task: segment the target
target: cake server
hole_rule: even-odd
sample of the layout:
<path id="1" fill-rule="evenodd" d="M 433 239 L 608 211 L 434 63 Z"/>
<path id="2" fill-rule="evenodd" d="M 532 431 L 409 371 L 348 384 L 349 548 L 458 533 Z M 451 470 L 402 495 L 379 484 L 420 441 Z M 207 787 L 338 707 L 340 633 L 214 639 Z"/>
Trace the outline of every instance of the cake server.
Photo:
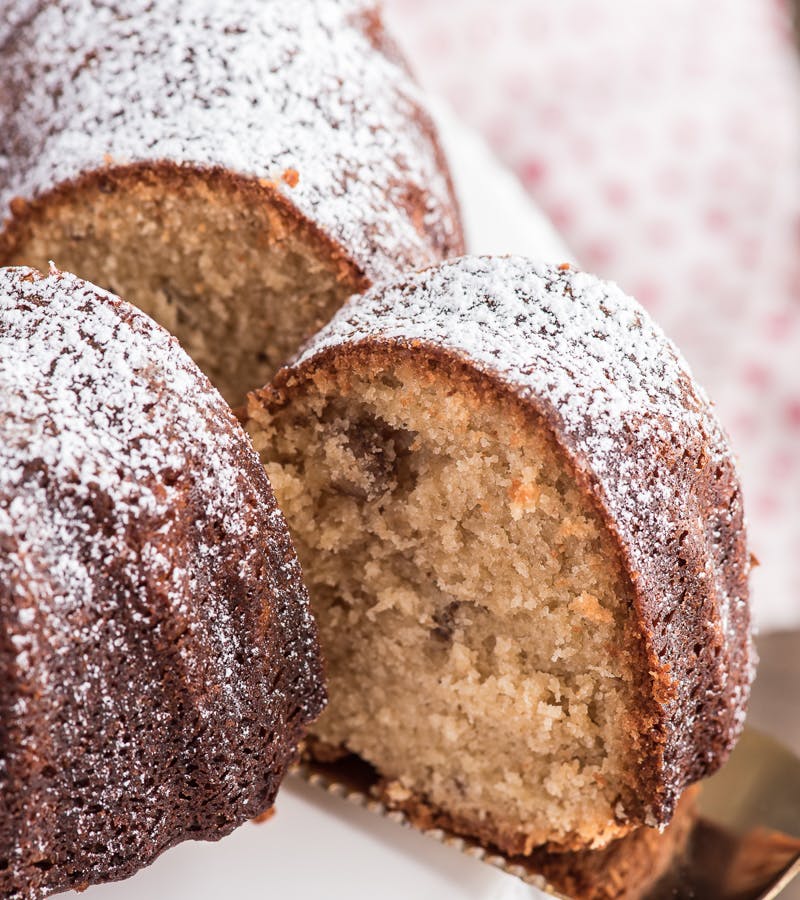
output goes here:
<path id="1" fill-rule="evenodd" d="M 677 842 L 660 874 L 640 885 L 626 884 L 625 900 L 769 900 L 778 896 L 800 872 L 800 760 L 778 742 L 752 728 L 747 728 L 728 762 L 718 773 L 702 782 L 686 837 Z M 295 772 L 309 783 L 347 801 L 403 825 L 415 827 L 402 812 L 390 810 L 371 794 L 377 779 L 369 767 L 351 760 L 326 765 L 304 760 Z M 421 832 L 436 841 L 500 869 L 553 896 L 570 900 L 543 877 L 532 858 L 508 857 L 467 838 L 436 828 Z M 672 840 L 666 832 L 663 840 Z M 597 877 L 602 881 L 602 868 Z"/>

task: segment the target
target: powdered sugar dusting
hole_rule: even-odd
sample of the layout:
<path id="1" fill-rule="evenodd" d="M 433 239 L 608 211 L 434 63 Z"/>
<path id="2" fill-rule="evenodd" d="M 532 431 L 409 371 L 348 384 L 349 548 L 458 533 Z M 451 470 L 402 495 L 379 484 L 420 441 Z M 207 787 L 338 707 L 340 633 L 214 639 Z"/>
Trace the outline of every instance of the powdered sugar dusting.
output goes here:
<path id="1" fill-rule="evenodd" d="M 449 347 L 519 387 L 529 397 L 545 400 L 557 410 L 565 430 L 592 462 L 593 470 L 603 474 L 620 463 L 613 455 L 621 422 L 645 429 L 663 443 L 673 431 L 696 428 L 707 412 L 708 400 L 692 382 L 686 362 L 638 304 L 615 287 L 578 270 L 514 259 L 467 258 L 411 277 L 394 289 L 373 291 L 343 308 L 298 359 L 299 363 L 329 343 L 359 340 L 377 334 L 390 339 L 422 340 Z M 653 497 L 644 485 L 633 499 L 636 506 Z M 718 428 L 715 452 L 727 453 Z M 687 399 L 686 385 L 693 387 Z"/>
<path id="2" fill-rule="evenodd" d="M 264 808 L 268 781 L 281 773 L 280 743 L 287 716 L 296 723 L 315 717 L 321 704 L 315 631 L 286 528 L 256 456 L 223 400 L 172 338 L 147 317 L 103 291 L 66 273 L 44 277 L 28 269 L 1 269 L 0 282 L 0 615 L 14 651 L 10 671 L 12 695 L 6 757 L 14 794 L 0 773 L 0 796 L 6 789 L 15 840 L 9 869 L 0 874 L 0 893 L 13 897 L 17 876 L 23 884 L 34 837 L 44 859 L 62 853 L 63 840 L 87 872 L 132 869 L 181 837 L 199 814 L 197 837 L 217 836 Z M 117 831 L 89 810 L 114 810 L 117 822 L 138 806 L 147 812 Z M 25 785 L 31 752 L 56 773 Z M 67 887 L 57 866 L 47 875 Z M 256 636 L 269 616 L 269 638 Z M 210 804 L 201 815 L 191 804 Z M 172 803 L 170 815 L 158 809 Z"/>
<path id="3" fill-rule="evenodd" d="M 465 258 L 414 274 L 399 283 L 352 298 L 298 356 L 290 367 L 311 366 L 325 349 L 379 342 L 446 351 L 508 386 L 548 420 L 588 486 L 608 514 L 609 525 L 618 535 L 649 632 L 653 667 L 663 671 L 675 696 L 664 704 L 665 743 L 663 765 L 666 793 L 653 813 L 663 824 L 682 785 L 717 765 L 742 728 L 754 657 L 749 631 L 748 572 L 739 481 L 725 435 L 680 353 L 638 304 L 615 286 L 565 265 L 560 267 L 519 258 Z"/>
<path id="4" fill-rule="evenodd" d="M 40 279 L 29 272 L 14 269 L 0 271 L 0 326 L 3 409 L 0 478 L 0 493 L 11 500 L 0 511 L 0 532 L 20 540 L 14 562 L 21 565 L 37 559 L 59 591 L 52 599 L 56 608 L 82 602 L 92 594 L 91 568 L 78 565 L 64 547 L 89 530 L 86 523 L 52 502 L 42 482 L 29 476 L 32 465 L 47 473 L 46 484 L 67 484 L 73 512 L 103 494 L 114 497 L 108 540 L 92 540 L 87 549 L 91 561 L 102 565 L 108 555 L 128 554 L 127 531 L 139 518 L 163 518 L 158 539 L 168 538 L 176 495 L 165 484 L 165 474 L 181 472 L 202 454 L 212 465 L 197 472 L 197 490 L 208 493 L 207 515 L 224 518 L 226 530 L 241 541 L 250 537 L 254 525 L 240 509 L 244 498 L 234 460 L 242 438 L 213 428 L 221 424 L 211 391 L 197 395 L 197 371 L 172 339 L 141 317 L 127 316 L 110 295 L 67 274 Z M 154 573 L 177 585 L 188 575 L 153 544 L 145 544 L 132 564 L 150 566 Z M 20 610 L 19 624 L 30 624 L 32 610 Z M 214 546 L 200 546 L 202 555 L 219 552 Z M 231 655 L 235 648 L 220 640 L 222 651 Z M 154 391 L 154 383 L 168 387 L 168 392 Z M 235 701 L 234 685 L 223 686 Z M 50 622 L 58 628 L 58 613 Z M 186 604 L 192 598 L 175 596 Z"/>
<path id="5" fill-rule="evenodd" d="M 62 182 L 110 165 L 163 160 L 204 168 L 218 167 L 272 183 L 297 208 L 335 238 L 371 277 L 435 261 L 460 246 L 460 227 L 419 90 L 401 64 L 371 45 L 368 30 L 375 14 L 374 4 L 360 0 L 306 0 L 302 3 L 262 0 L 220 3 L 215 0 L 132 0 L 123 4 L 102 0 L 62 0 L 44 5 L 20 27 L 7 29 L 3 66 L 7 80 L 0 105 L 0 208 L 6 209 L 14 196 L 34 197 Z M 282 178 L 293 169 L 299 177 Z"/>

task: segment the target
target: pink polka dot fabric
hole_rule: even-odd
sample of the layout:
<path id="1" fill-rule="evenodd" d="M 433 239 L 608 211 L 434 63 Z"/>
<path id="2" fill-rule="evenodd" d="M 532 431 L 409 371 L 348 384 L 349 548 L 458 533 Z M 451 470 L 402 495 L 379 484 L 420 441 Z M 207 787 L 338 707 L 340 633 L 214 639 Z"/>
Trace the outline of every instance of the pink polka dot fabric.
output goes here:
<path id="1" fill-rule="evenodd" d="M 447 99 L 462 119 L 484 133 L 500 158 L 512 167 L 586 269 L 614 280 L 648 307 L 684 352 L 716 404 L 739 455 L 753 548 L 762 565 L 754 573 L 756 619 L 762 627 L 800 626 L 800 69 L 788 3 L 777 0 L 613 0 L 503 0 L 386 0 L 387 14 L 423 83 Z"/>

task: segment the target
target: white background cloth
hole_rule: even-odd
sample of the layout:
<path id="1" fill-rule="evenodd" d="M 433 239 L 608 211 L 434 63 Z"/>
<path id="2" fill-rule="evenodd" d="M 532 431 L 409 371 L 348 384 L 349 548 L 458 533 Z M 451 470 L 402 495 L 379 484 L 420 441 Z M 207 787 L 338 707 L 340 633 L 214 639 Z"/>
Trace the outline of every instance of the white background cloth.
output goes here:
<path id="1" fill-rule="evenodd" d="M 786 0 L 562 0 L 386 0 L 388 17 L 421 81 L 451 103 L 459 117 L 486 136 L 495 152 L 516 173 L 584 268 L 612 279 L 639 299 L 677 342 L 717 406 L 740 460 L 753 550 L 762 563 L 753 578 L 756 619 L 762 628 L 800 626 L 800 69 Z M 530 255 L 548 255 L 535 236 L 515 235 L 509 250 L 527 246 Z"/>

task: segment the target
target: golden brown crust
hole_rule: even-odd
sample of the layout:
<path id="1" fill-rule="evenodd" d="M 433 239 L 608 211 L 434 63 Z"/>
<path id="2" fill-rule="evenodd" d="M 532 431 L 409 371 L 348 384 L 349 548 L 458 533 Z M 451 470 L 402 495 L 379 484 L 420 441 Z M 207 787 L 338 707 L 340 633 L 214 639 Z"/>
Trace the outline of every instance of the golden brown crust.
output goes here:
<path id="1" fill-rule="evenodd" d="M 279 241 L 290 230 L 297 230 L 335 270 L 337 279 L 353 293 L 366 289 L 370 282 L 340 245 L 316 223 L 300 213 L 278 189 L 274 182 L 240 175 L 227 169 L 181 165 L 168 160 L 140 162 L 122 165 L 110 163 L 106 167 L 85 173 L 76 179 L 60 183 L 35 199 L 15 198 L 11 204 L 11 215 L 0 234 L 0 258 L 17 264 L 20 251 L 30 240 L 35 229 L 49 220 L 57 219 L 80 204 L 91 205 L 111 193 L 128 191 L 143 183 L 149 183 L 166 192 L 179 191 L 196 181 L 203 183 L 213 192 L 217 192 L 235 207 L 254 208 L 269 221 L 269 227 L 264 233 L 266 242 Z"/>

